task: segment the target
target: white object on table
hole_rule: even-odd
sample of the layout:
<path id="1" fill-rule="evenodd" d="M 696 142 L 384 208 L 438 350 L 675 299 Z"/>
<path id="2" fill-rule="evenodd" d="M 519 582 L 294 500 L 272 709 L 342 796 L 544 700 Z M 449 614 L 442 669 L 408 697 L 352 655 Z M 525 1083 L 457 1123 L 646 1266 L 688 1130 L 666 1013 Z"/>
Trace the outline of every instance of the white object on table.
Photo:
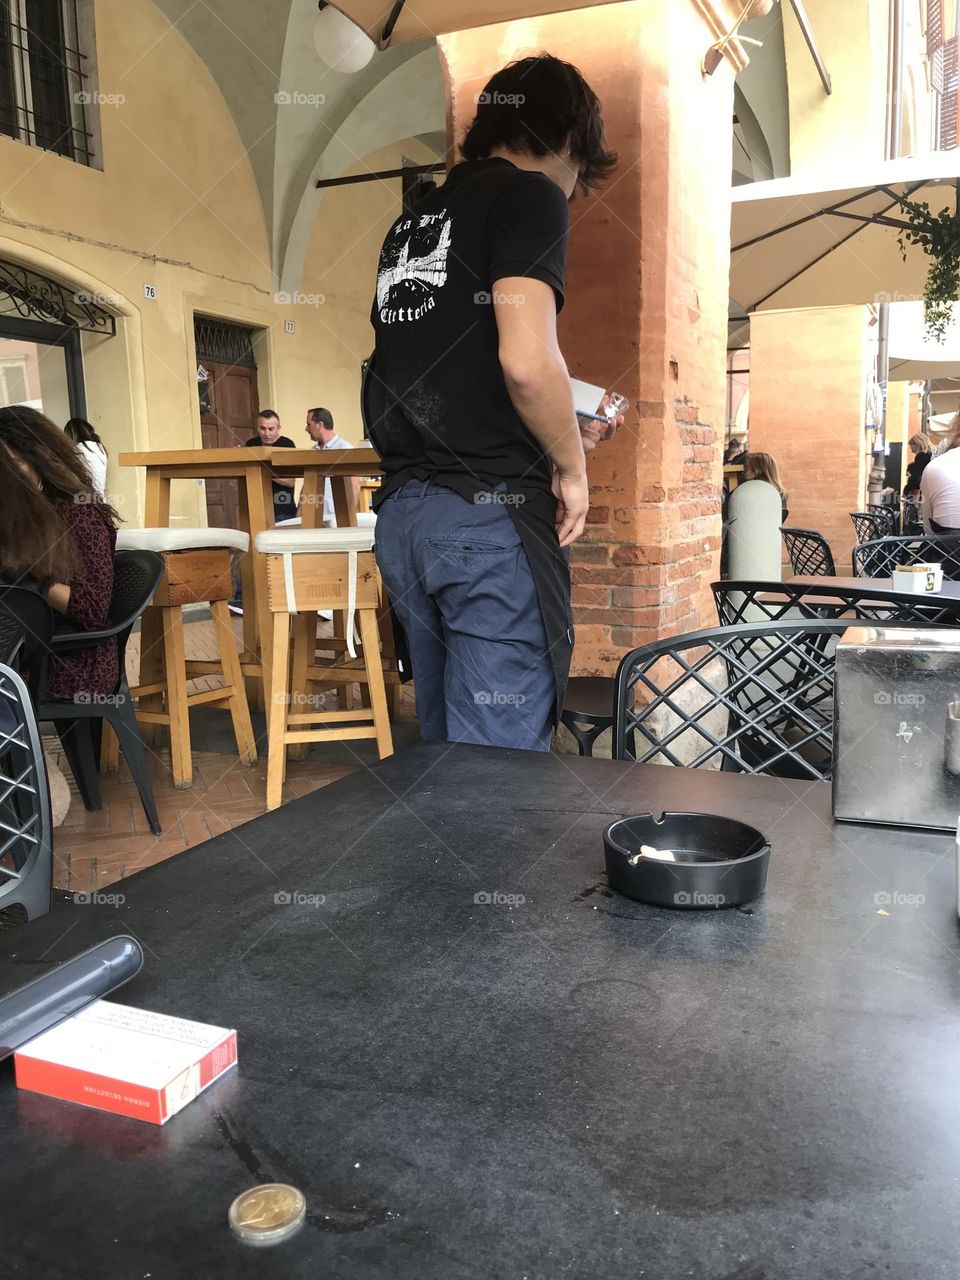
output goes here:
<path id="1" fill-rule="evenodd" d="M 941 563 L 925 563 L 908 566 L 898 566 L 893 569 L 892 578 L 892 585 L 895 590 L 917 594 L 937 593 L 943 588 L 943 572 Z"/>

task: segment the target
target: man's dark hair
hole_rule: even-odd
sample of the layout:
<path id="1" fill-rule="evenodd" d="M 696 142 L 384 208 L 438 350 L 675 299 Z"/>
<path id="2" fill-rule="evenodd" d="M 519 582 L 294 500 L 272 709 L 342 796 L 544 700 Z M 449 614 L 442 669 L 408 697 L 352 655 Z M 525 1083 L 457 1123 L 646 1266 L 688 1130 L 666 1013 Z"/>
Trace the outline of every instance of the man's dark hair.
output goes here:
<path id="1" fill-rule="evenodd" d="M 477 114 L 460 148 L 466 160 L 483 159 L 500 147 L 537 157 L 563 153 L 568 147 L 572 158 L 581 168 L 578 188 L 585 192 L 600 186 L 615 168 L 617 155 L 606 147 L 600 102 L 577 68 L 547 53 L 515 61 L 495 74 L 479 96 Z"/>
<path id="2" fill-rule="evenodd" d="M 320 424 L 330 431 L 334 430 L 334 420 L 331 412 L 325 408 L 319 407 L 308 410 L 308 415 L 314 423 Z"/>
<path id="3" fill-rule="evenodd" d="M 279 421 L 279 415 L 274 410 L 267 408 L 259 410 L 258 415 L 258 419 L 260 418 L 273 419 Z"/>

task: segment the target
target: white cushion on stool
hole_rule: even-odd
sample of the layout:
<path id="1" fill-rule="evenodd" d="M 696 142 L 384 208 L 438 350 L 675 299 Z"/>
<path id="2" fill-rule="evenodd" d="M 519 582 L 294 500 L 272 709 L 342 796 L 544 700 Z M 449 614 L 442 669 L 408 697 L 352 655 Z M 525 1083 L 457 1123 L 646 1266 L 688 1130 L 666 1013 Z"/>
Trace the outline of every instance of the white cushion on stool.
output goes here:
<path id="1" fill-rule="evenodd" d="M 371 551 L 374 545 L 374 529 L 349 527 L 338 529 L 309 529 L 297 528 L 265 530 L 257 534 L 254 543 L 256 551 L 266 554 L 282 554 L 286 555 L 327 553 L 339 553 L 351 551 Z"/>
<path id="2" fill-rule="evenodd" d="M 124 529 L 117 532 L 117 550 L 142 549 L 160 552 L 200 549 L 229 549 L 244 553 L 248 551 L 250 541 L 248 533 L 239 530 L 218 528 L 149 528 L 145 529 Z"/>

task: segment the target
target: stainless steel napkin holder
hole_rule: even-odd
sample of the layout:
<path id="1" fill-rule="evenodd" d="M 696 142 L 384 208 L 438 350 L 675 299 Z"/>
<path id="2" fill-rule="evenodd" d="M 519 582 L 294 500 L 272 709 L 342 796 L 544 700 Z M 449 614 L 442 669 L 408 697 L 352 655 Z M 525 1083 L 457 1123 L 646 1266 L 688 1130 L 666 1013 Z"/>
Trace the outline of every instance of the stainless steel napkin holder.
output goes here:
<path id="1" fill-rule="evenodd" d="M 833 787 L 833 812 L 836 819 L 956 831 L 960 805 L 960 630 L 945 628 L 914 629 L 910 628 L 851 627 L 837 644 L 836 663 L 835 753 Z"/>

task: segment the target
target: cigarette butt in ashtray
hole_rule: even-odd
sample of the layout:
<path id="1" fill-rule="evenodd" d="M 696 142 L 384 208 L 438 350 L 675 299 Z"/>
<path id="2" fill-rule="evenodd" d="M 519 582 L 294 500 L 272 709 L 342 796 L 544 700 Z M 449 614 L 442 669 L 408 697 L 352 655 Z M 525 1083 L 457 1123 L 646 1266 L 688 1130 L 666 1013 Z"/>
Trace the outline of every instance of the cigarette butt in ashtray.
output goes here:
<path id="1" fill-rule="evenodd" d="M 641 857 L 651 858 L 657 860 L 669 862 L 676 862 L 674 852 L 667 850 L 660 850 L 648 845 L 642 845 L 638 853 L 628 858 L 629 864 L 634 866 L 638 864 Z"/>

